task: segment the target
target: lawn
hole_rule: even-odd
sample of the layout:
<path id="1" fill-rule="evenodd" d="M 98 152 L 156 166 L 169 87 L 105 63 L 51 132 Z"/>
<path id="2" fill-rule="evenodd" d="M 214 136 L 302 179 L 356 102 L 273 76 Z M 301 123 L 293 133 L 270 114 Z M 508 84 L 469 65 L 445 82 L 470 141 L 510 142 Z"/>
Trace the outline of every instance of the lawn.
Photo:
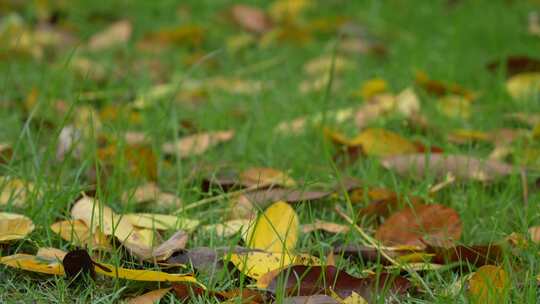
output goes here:
<path id="1" fill-rule="evenodd" d="M 228 290 L 256 290 L 257 277 L 246 265 L 246 255 L 230 252 L 237 246 L 319 258 L 309 266 L 331 265 L 357 278 L 364 278 L 370 287 L 350 288 L 372 303 L 537 303 L 539 226 L 540 110 L 540 30 L 529 23 L 540 9 L 539 1 L 364 1 L 324 0 L 254 1 L 133 1 L 9 1 L 0 3 L 0 212 L 25 215 L 36 227 L 26 235 L 9 235 L 23 224 L 0 218 L 0 256 L 35 253 L 41 248 L 55 248 L 67 252 L 85 247 L 94 261 L 130 268 L 189 274 L 208 290 L 197 295 L 177 287 L 163 296 L 161 303 L 182 303 L 182 295 L 188 295 L 190 303 L 213 303 L 226 299 L 238 303 L 264 303 L 253 298 L 249 302 L 221 293 Z M 171 287 L 171 282 L 141 281 L 79 273 L 75 279 L 0 266 L 0 303 L 52 302 L 117 303 L 157 289 Z M 171 251 L 172 257 L 202 257 L 201 247 L 217 248 L 226 265 L 212 269 L 212 263 L 183 260 L 183 266 L 168 267 L 149 258 L 142 259 L 120 235 L 119 214 L 144 213 L 175 215 L 177 222 L 168 228 L 128 223 L 156 245 L 182 229 L 188 240 Z M 421 159 L 460 155 L 479 160 L 479 169 L 467 162 L 405 173 L 390 166 L 388 160 L 423 152 Z M 74 240 L 73 233 L 61 237 L 50 225 L 74 218 L 73 205 L 92 198 L 102 203 L 82 206 L 77 218 L 103 235 L 103 242 Z M 265 296 L 268 303 L 304 303 L 275 278 L 272 285 L 256 293 Z M 224 236 L 215 226 L 234 219 L 250 220 L 258 225 Z M 370 285 L 383 273 L 409 287 L 404 291 L 381 290 Z M 304 225 L 319 221 L 336 223 L 340 233 L 319 230 L 307 232 Z M 140 204 L 135 188 L 150 182 L 159 187 L 161 196 L 154 191 Z M 277 190 L 300 195 L 248 201 L 253 191 L 275 194 Z M 317 293 L 333 296 L 333 303 L 345 303 L 338 285 L 321 289 L 317 282 Z M 392 241 L 419 219 L 425 223 L 412 239 Z M 436 260 L 442 248 L 452 253 L 467 247 L 472 252 L 486 252 Z M 190 144 L 185 138 L 223 131 L 206 146 L 200 136 Z M 528 63 L 488 68 L 490 64 L 520 57 Z M 36 257 L 37 263 L 60 268 L 58 257 Z M 278 234 L 277 251 L 252 244 L 267 242 Z M 423 267 L 412 271 L 407 259 L 424 262 Z M 315 189 L 325 193 L 316 199 L 305 199 Z M 119 217 L 114 218 L 102 207 L 109 206 Z M 410 216 L 400 223 L 396 218 L 408 211 Z M 522 83 L 534 77 L 526 91 Z M 104 220 L 114 227 L 104 232 Z M 422 216 L 422 207 L 434 212 Z M 271 204 L 282 198 L 288 204 Z M 386 221 L 386 238 L 381 234 Z M 388 225 L 390 218 L 400 225 Z M 352 245 L 350 251 L 337 250 Z"/>

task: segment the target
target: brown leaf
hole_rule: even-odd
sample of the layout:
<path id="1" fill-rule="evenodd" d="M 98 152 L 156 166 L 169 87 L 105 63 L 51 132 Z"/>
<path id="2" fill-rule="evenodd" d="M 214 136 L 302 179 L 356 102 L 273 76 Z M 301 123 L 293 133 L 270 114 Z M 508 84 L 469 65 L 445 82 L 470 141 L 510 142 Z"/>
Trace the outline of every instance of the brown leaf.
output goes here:
<path id="1" fill-rule="evenodd" d="M 226 131 L 219 131 L 195 134 L 184 137 L 175 142 L 165 143 L 162 147 L 163 152 L 167 154 L 175 155 L 180 158 L 188 157 L 202 154 L 211 148 L 221 143 L 231 140 L 234 136 L 234 131 L 230 130 Z"/>
<path id="2" fill-rule="evenodd" d="M 390 214 L 392 210 L 396 210 L 401 205 L 406 205 L 409 203 L 413 205 L 419 204 L 425 202 L 422 198 L 410 195 L 402 195 L 388 189 L 382 188 L 374 188 L 365 190 L 360 188 L 352 191 L 349 195 L 352 203 L 362 203 L 367 197 L 368 205 L 360 209 L 359 214 L 360 216 L 373 217 L 386 217 Z"/>
<path id="3" fill-rule="evenodd" d="M 141 295 L 134 298 L 129 299 L 126 304 L 153 304 L 161 300 L 172 288 L 161 288 L 163 289 L 159 289 L 151 291 Z"/>
<path id="4" fill-rule="evenodd" d="M 492 72 L 496 72 L 500 68 L 505 68 L 507 77 L 509 77 L 520 73 L 529 72 L 536 72 L 540 71 L 540 60 L 526 56 L 514 55 L 516 56 L 510 56 L 502 60 L 498 60 L 488 63 L 486 67 Z"/>
<path id="5" fill-rule="evenodd" d="M 133 202 L 137 204 L 154 201 L 156 205 L 160 206 L 171 207 L 180 207 L 182 204 L 182 200 L 178 197 L 171 193 L 163 192 L 158 186 L 158 185 L 152 182 L 150 182 L 141 185 L 134 189 L 124 192 L 122 196 L 122 201 L 126 203 L 129 202 Z"/>
<path id="6" fill-rule="evenodd" d="M 436 80 L 430 79 L 426 73 L 422 71 L 417 71 L 416 76 L 416 83 L 422 87 L 428 92 L 434 95 L 438 96 L 442 96 L 452 94 L 461 96 L 470 101 L 474 100 L 476 97 L 476 93 L 460 86 L 460 85 L 442 82 Z"/>
<path id="7" fill-rule="evenodd" d="M 410 155 L 402 155 L 387 157 L 382 160 L 382 165 L 386 168 L 395 171 L 399 174 L 413 177 L 417 179 L 421 179 L 431 175 L 439 179 L 444 178 L 447 174 L 451 174 L 458 179 L 465 180 L 492 181 L 496 179 L 510 174 L 514 171 L 512 166 L 493 160 L 482 160 L 474 157 L 462 155 L 451 155 L 433 154 L 429 155 L 421 154 L 412 154 Z"/>
<path id="8" fill-rule="evenodd" d="M 399 245 L 407 245 L 425 247 L 425 243 L 435 244 L 439 244 L 446 247 L 461 237 L 462 228 L 460 218 L 456 211 L 448 207 L 439 204 L 423 205 L 419 204 L 411 208 L 406 208 L 394 214 L 385 221 L 376 231 L 375 237 L 386 245 L 392 246 Z"/>
<path id="9" fill-rule="evenodd" d="M 426 252 L 435 254 L 432 259 L 432 263 L 445 264 L 452 262 L 460 262 L 474 265 L 478 267 L 489 264 L 496 264 L 501 262 L 503 257 L 503 248 L 499 245 L 491 244 L 489 245 L 475 245 L 469 246 L 459 245 L 449 248 L 430 246 L 426 247 Z"/>
<path id="10" fill-rule="evenodd" d="M 184 249 L 187 243 L 189 235 L 183 231 L 179 231 L 174 234 L 166 241 L 164 242 L 152 251 L 152 259 L 159 261 L 165 261 L 170 257 L 176 252 L 180 250 Z"/>
<path id="11" fill-rule="evenodd" d="M 255 7 L 246 5 L 239 5 L 241 4 L 232 6 L 230 12 L 232 17 L 234 21 L 246 31 L 251 32 L 258 34 L 262 34 L 271 30 L 272 26 L 272 22 L 269 16 L 263 11 Z"/>
<path id="12" fill-rule="evenodd" d="M 300 266 L 296 265 L 285 269 L 269 284 L 268 290 L 274 293 L 283 290 L 289 295 L 301 295 L 330 294 L 333 292 L 342 298 L 348 297 L 354 292 L 358 294 L 369 301 L 375 301 L 378 294 L 385 290 L 392 294 L 403 294 L 409 289 L 411 285 L 409 281 L 401 277 L 394 277 L 388 273 L 383 273 L 379 276 L 372 276 L 364 278 L 356 278 L 332 266 Z"/>
<path id="13" fill-rule="evenodd" d="M 127 42 L 131 36 L 132 30 L 132 26 L 129 20 L 123 20 L 114 23 L 107 28 L 101 32 L 97 33 L 90 38 L 88 45 L 89 50 L 93 51 L 97 51 L 105 49 L 112 47 L 116 45 L 122 44 Z"/>
<path id="14" fill-rule="evenodd" d="M 395 259 L 401 256 L 412 254 L 418 252 L 418 248 L 413 247 L 409 246 L 393 247 L 386 247 L 382 249 L 378 249 L 374 247 L 370 246 L 361 245 L 353 244 L 348 245 L 344 245 L 334 248 L 334 254 L 348 258 L 359 258 L 363 262 L 368 262 L 385 265 L 385 266 L 392 265 L 393 262 L 389 260 L 381 254 L 381 250 L 389 257 Z"/>
<path id="15" fill-rule="evenodd" d="M 193 25 L 184 25 L 178 27 L 168 28 L 164 28 L 157 31 L 146 34 L 137 44 L 137 48 L 140 49 L 153 52 L 159 51 L 163 48 L 175 45 L 192 47 L 196 48 L 201 46 L 204 40 L 205 30 L 199 26 Z"/>
<path id="16" fill-rule="evenodd" d="M 320 230 L 335 234 L 340 233 L 345 233 L 349 231 L 349 226 L 331 222 L 323 221 L 317 219 L 314 223 L 310 224 L 306 224 L 302 225 L 302 232 L 304 233 L 308 233 L 314 231 Z"/>
<path id="17" fill-rule="evenodd" d="M 252 186 L 263 187 L 273 186 L 292 187 L 296 185 L 295 180 L 288 176 L 286 173 L 276 169 L 264 167 L 255 167 L 247 169 L 241 172 L 239 177 L 240 181 L 243 185 L 248 187 Z"/>

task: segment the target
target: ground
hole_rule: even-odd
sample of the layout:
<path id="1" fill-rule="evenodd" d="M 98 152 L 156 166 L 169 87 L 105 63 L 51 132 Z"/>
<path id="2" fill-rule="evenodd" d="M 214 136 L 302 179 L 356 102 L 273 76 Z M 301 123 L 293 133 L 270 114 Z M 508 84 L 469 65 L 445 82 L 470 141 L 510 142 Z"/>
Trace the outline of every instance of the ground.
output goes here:
<path id="1" fill-rule="evenodd" d="M 380 165 L 378 157 L 363 157 L 348 166 L 333 166 L 333 156 L 336 149 L 324 136 L 320 126 L 311 126 L 298 135 L 275 132 L 277 124 L 303 116 L 329 113 L 334 109 L 359 106 L 367 101 L 357 94 L 363 83 L 376 77 L 385 80 L 393 94 L 413 86 L 421 102 L 421 110 L 431 123 L 423 133 L 405 123 L 401 115 L 385 116 L 370 123 L 370 127 L 381 127 L 451 154 L 463 154 L 486 158 L 494 146 L 485 142 L 458 145 L 447 140 L 446 134 L 455 129 L 489 130 L 524 126 L 503 118 L 505 114 L 517 112 L 533 113 L 540 110 L 537 98 L 516 101 L 505 91 L 505 71 L 491 72 L 485 67 L 488 63 L 514 55 L 538 55 L 540 38 L 527 32 L 528 13 L 540 8 L 532 1 L 316 1 L 302 13 L 303 25 L 314 20 L 327 21 L 328 25 L 315 33 L 293 32 L 287 40 L 274 39 L 264 46 L 257 35 L 251 35 L 254 42 L 238 50 L 230 49 L 231 38 L 246 34 L 227 14 L 234 1 L 123 1 L 112 3 L 86 1 L 58 4 L 0 6 L 0 23 L 16 15 L 30 28 L 51 11 L 58 11 L 61 22 L 74 33 L 78 41 L 62 49 L 41 56 L 15 54 L 0 44 L 0 142 L 11 143 L 13 159 L 0 164 L 1 174 L 31 181 L 44 193 L 40 197 L 30 196 L 23 207 L 9 203 L 0 207 L 2 211 L 24 214 L 34 221 L 36 229 L 24 240 L 0 247 L 2 256 L 19 252 L 34 252 L 42 246 L 70 250 L 74 247 L 50 230 L 49 226 L 56 221 L 69 218 L 70 207 L 82 192 L 97 184 L 96 196 L 118 212 L 127 213 L 136 210 L 169 213 L 171 209 L 120 203 L 123 191 L 145 179 L 155 179 L 161 188 L 175 193 L 188 205 L 210 195 L 202 190 L 200 181 L 225 164 L 239 171 L 253 167 L 269 167 L 279 169 L 307 185 L 331 185 L 345 175 L 362 180 L 362 187 L 384 187 L 401 194 L 412 194 L 454 208 L 461 218 L 463 230 L 459 243 L 467 245 L 497 243 L 513 232 L 526 234 L 529 227 L 540 224 L 535 169 L 528 170 L 529 193 L 527 203 L 523 200 L 523 181 L 518 173 L 488 183 L 474 181 L 456 182 L 430 197 L 429 188 L 437 182 L 432 178 L 417 180 L 400 176 Z M 157 288 L 159 284 L 98 279 L 69 287 L 64 278 L 49 277 L 0 266 L 0 302 L 81 302 L 110 303 Z M 502 263 L 513 285 L 506 301 L 514 303 L 537 303 L 538 249 L 533 244 Z M 414 83 L 416 71 L 424 71 L 430 78 L 457 84 L 478 93 L 467 119 L 444 116 L 437 108 L 437 98 Z M 100 141 L 120 138 L 125 131 L 141 131 L 150 135 L 150 149 L 156 158 L 157 176 L 145 172 L 136 175 L 118 151 L 126 144 L 118 141 L 111 156 L 99 157 Z M 161 148 L 164 142 L 198 131 L 229 130 L 235 130 L 235 138 L 199 155 L 178 160 L 164 154 Z M 467 291 L 444 294 L 462 276 L 460 270 L 429 272 L 423 277 L 436 296 L 431 298 L 422 293 L 403 299 L 404 303 L 467 303 Z M 302 82 L 312 83 L 327 70 L 310 77 L 304 70 L 305 63 L 320 56 L 348 59 L 342 71 L 333 70 L 333 88 L 327 89 L 327 81 L 317 90 L 305 93 L 298 89 Z M 85 47 L 90 37 L 119 19 L 129 19 L 134 31 L 127 43 L 98 51 L 88 51 Z M 360 243 L 363 239 L 355 232 L 333 235 L 320 232 L 300 235 L 297 247 L 300 251 L 317 255 L 326 253 L 336 243 Z M 293 205 L 303 224 L 319 219 L 347 224 L 334 211 L 335 205 L 354 210 L 358 205 L 347 206 L 345 199 L 333 197 L 319 202 Z M 78 158 L 71 154 L 61 161 L 57 160 L 58 136 L 65 125 L 77 125 L 91 133 Z M 368 52 L 342 53 L 335 25 L 342 19 L 351 20 L 367 43 L 380 46 Z M 139 42 L 151 32 L 181 26 L 200 33 L 180 33 L 171 47 L 154 51 L 143 49 Z M 264 89 L 248 87 L 245 92 L 231 92 L 232 82 L 227 82 L 224 89 L 216 85 L 195 93 L 184 88 L 190 83 L 218 76 L 228 80 L 260 81 Z M 200 220 L 203 225 L 222 222 L 229 202 L 227 198 L 185 212 L 183 216 Z M 151 100 L 143 109 L 124 110 L 160 83 L 166 83 L 187 94 L 201 94 L 197 97 L 173 98 L 176 94 Z M 239 238 L 221 238 L 212 233 L 195 232 L 188 242 L 188 248 L 235 245 Z M 109 139 L 96 139 L 98 131 L 76 113 L 83 105 L 102 111 L 100 131 Z M 239 284 L 225 274 L 212 282 L 202 275 L 199 279 L 213 289 L 221 290 Z M 73 68 L 75 59 L 84 57 L 103 68 L 102 75 Z M 336 122 L 328 115 L 326 125 L 350 135 L 358 133 L 353 122 Z M 339 266 L 355 276 L 366 267 L 361 263 L 342 262 Z M 263 9 L 270 5 L 266 1 L 243 1 Z M 161 302 L 179 301 L 171 293 Z M 98 164 L 104 164 L 97 173 L 88 173 Z M 66 108 L 59 112 L 56 107 L 59 99 Z M 123 252 L 119 251 L 105 259 L 112 260 Z M 90 98 L 88 92 L 99 94 L 98 98 Z M 109 117 L 101 110 L 111 108 Z M 375 231 L 366 224 L 367 232 Z"/>

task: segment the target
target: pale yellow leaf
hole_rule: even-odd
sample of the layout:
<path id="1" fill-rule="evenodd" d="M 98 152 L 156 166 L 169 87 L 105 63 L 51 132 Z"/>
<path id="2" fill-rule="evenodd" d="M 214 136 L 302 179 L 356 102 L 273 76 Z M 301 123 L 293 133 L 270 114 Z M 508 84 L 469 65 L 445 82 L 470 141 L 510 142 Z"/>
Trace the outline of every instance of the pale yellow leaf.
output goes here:
<path id="1" fill-rule="evenodd" d="M 61 262 L 56 259 L 47 259 L 44 257 L 39 257 L 34 255 L 24 254 L 17 254 L 13 255 L 0 258 L 0 264 L 2 264 L 11 267 L 29 271 L 47 274 L 58 275 L 65 275 L 64 270 Z"/>
<path id="2" fill-rule="evenodd" d="M 249 248 L 265 250 L 271 252 L 288 252 L 294 250 L 298 238 L 299 222 L 298 216 L 292 207 L 284 201 L 278 201 L 267 208 L 263 214 L 261 214 L 254 225 L 250 227 L 245 239 L 246 243 Z"/>
<path id="3" fill-rule="evenodd" d="M 34 195 L 37 197 L 40 197 L 40 192 L 36 191 L 33 183 L 16 178 L 13 178 L 5 176 L 0 176 L 0 205 L 6 205 L 11 203 L 16 206 L 21 206 L 26 205 L 28 200 Z"/>
<path id="4" fill-rule="evenodd" d="M 272 271 L 292 265 L 320 265 L 320 260 L 315 257 L 307 255 L 297 255 L 285 253 L 275 253 L 254 251 L 242 254 L 233 254 L 230 256 L 230 260 L 235 266 L 239 270 L 247 276 L 254 279 L 259 280 L 264 275 Z"/>
<path id="5" fill-rule="evenodd" d="M 523 73 L 515 75 L 508 79 L 506 83 L 506 88 L 509 94 L 515 99 L 522 99 L 530 97 L 537 96 L 540 92 L 540 73 L 534 72 L 529 73 Z"/>
<path id="6" fill-rule="evenodd" d="M 448 95 L 440 98 L 437 103 L 438 110 L 447 116 L 453 118 L 468 119 L 471 115 L 471 102 L 463 96 L 457 95 Z"/>
<path id="7" fill-rule="evenodd" d="M 187 136 L 179 139 L 178 141 L 174 142 L 165 143 L 162 147 L 163 152 L 167 154 L 175 155 L 178 157 L 183 158 L 196 155 L 199 155 L 205 152 L 209 149 L 221 143 L 231 140 L 234 135 L 234 131 L 230 130 L 226 131 L 221 131 L 202 133 Z"/>
<path id="8" fill-rule="evenodd" d="M 101 50 L 125 43 L 128 41 L 131 36 L 132 30 L 132 26 L 130 22 L 126 20 L 122 20 L 114 23 L 104 30 L 93 35 L 90 39 L 88 44 L 88 48 L 93 51 Z"/>
<path id="9" fill-rule="evenodd" d="M 240 174 L 240 181 L 244 184 L 250 186 L 257 186 L 262 187 L 274 185 L 274 186 L 293 187 L 296 185 L 296 181 L 286 174 L 286 173 L 276 169 L 264 167 L 255 167 L 242 171 Z"/>
<path id="10" fill-rule="evenodd" d="M 225 237 L 229 237 L 239 232 L 243 234 L 247 231 L 249 226 L 255 224 L 248 219 L 236 219 L 228 221 L 222 223 L 207 225 L 201 228 L 206 231 L 214 231 L 218 236 Z"/>
<path id="11" fill-rule="evenodd" d="M 163 230 L 176 230 L 181 229 L 185 230 L 190 231 L 194 229 L 198 226 L 199 222 L 198 220 L 189 219 L 177 216 L 163 214 L 143 213 L 135 213 L 133 214 L 125 214 L 124 217 L 133 225 L 137 227 L 150 229 Z"/>
<path id="12" fill-rule="evenodd" d="M 65 220 L 52 224 L 50 228 L 54 232 L 60 235 L 63 239 L 72 243 L 77 246 L 88 247 L 105 250 L 109 250 L 112 248 L 107 238 L 101 231 L 97 230 L 92 233 L 86 224 L 81 220 Z"/>

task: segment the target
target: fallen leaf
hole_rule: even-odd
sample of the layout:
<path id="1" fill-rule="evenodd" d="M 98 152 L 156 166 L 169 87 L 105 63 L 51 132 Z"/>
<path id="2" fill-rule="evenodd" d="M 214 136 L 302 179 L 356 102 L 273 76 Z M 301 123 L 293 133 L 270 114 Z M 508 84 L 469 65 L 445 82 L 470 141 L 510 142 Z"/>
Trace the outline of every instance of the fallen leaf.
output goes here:
<path id="1" fill-rule="evenodd" d="M 540 244 L 540 226 L 533 226 L 528 229 L 528 232 L 532 242 L 539 244 Z"/>
<path id="2" fill-rule="evenodd" d="M 304 72 L 308 75 L 313 77 L 323 75 L 329 74 L 333 61 L 334 65 L 334 73 L 339 74 L 349 68 L 353 65 L 349 60 L 344 57 L 340 56 L 331 56 L 326 55 L 312 59 L 304 64 Z"/>
<path id="3" fill-rule="evenodd" d="M 188 231 L 192 231 L 198 226 L 199 222 L 198 220 L 189 219 L 178 216 L 162 214 L 146 213 L 136 213 L 132 214 L 127 214 L 123 215 L 123 218 L 127 219 L 132 225 L 141 228 L 161 230 L 176 230 L 180 229 Z"/>
<path id="4" fill-rule="evenodd" d="M 326 130 L 325 135 L 331 139 L 334 143 L 352 147 L 357 146 L 361 146 L 363 151 L 368 155 L 379 156 L 385 156 L 416 153 L 418 149 L 416 145 L 396 133 L 384 129 L 376 128 L 370 128 L 365 130 L 355 137 L 350 139 L 347 138 L 339 133 Z"/>
<path id="5" fill-rule="evenodd" d="M 386 93 L 388 90 L 388 86 L 387 82 L 383 79 L 379 78 L 375 78 L 367 81 L 363 83 L 358 93 L 356 94 L 363 98 L 364 101 L 370 101 L 373 97 L 383 93 Z"/>
<path id="6" fill-rule="evenodd" d="M 255 224 L 249 227 L 244 239 L 249 248 L 265 250 L 264 251 L 285 253 L 294 250 L 298 238 L 299 222 L 297 214 L 290 205 L 282 201 L 278 201 L 266 209 L 264 213 L 260 215 Z"/>
<path id="7" fill-rule="evenodd" d="M 329 296 L 325 295 L 311 295 L 309 296 L 301 296 L 287 297 L 283 299 L 283 304 L 339 304 L 340 302 Z"/>
<path id="8" fill-rule="evenodd" d="M 407 245 L 424 247 L 426 242 L 434 245 L 438 244 L 447 247 L 461 237 L 462 227 L 460 218 L 456 211 L 448 207 L 436 204 L 428 205 L 417 205 L 412 208 L 406 208 L 390 216 L 377 230 L 375 234 L 376 238 L 386 245 L 392 246 L 399 245 Z"/>
<path id="9" fill-rule="evenodd" d="M 399 174 L 413 177 L 421 180 L 427 176 L 433 176 L 440 179 L 445 177 L 447 174 L 451 174 L 456 178 L 462 180 L 476 180 L 485 182 L 492 181 L 498 178 L 506 176 L 514 172 L 514 168 L 504 163 L 492 160 L 484 160 L 469 156 L 461 155 L 450 155 L 432 154 L 428 155 L 422 154 L 413 154 L 409 155 L 401 155 L 384 158 L 381 163 L 386 168 L 395 171 Z"/>
<path id="10" fill-rule="evenodd" d="M 540 37 L 540 19 L 538 13 L 539 12 L 530 12 L 528 18 L 528 30 L 529 34 L 534 35 L 538 37 Z"/>
<path id="11" fill-rule="evenodd" d="M 247 248 L 234 246 L 232 247 L 219 247 L 217 248 L 201 247 L 186 249 L 177 251 L 166 260 L 167 264 L 177 265 L 175 264 L 189 265 L 201 272 L 205 272 L 211 274 L 219 273 L 224 266 L 222 259 L 223 258 L 235 253 L 243 253 L 252 252 L 255 250 Z"/>
<path id="12" fill-rule="evenodd" d="M 521 100 L 535 96 L 537 96 L 540 91 L 540 73 L 536 72 L 532 72 L 528 73 L 521 73 L 513 76 L 508 79 L 506 83 L 506 88 L 511 97 L 517 100 Z"/>
<path id="13" fill-rule="evenodd" d="M 93 35 L 89 40 L 88 45 L 88 49 L 92 51 L 97 51 L 109 48 L 115 46 L 123 44 L 127 42 L 131 36 L 132 30 L 132 26 L 130 21 L 126 20 L 122 20 L 114 23 L 104 30 Z"/>
<path id="14" fill-rule="evenodd" d="M 15 268 L 33 272 L 56 275 L 64 276 L 64 269 L 61 262 L 57 259 L 48 259 L 46 258 L 28 254 L 16 254 L 10 256 L 0 257 L 0 264 Z"/>
<path id="15" fill-rule="evenodd" d="M 166 241 L 161 244 L 152 251 L 152 258 L 157 261 L 165 261 L 170 257 L 176 252 L 180 250 L 184 249 L 187 243 L 189 235 L 183 231 L 179 231 L 174 234 Z"/>
<path id="16" fill-rule="evenodd" d="M 514 55 L 516 56 L 510 56 L 502 60 L 493 61 L 487 64 L 488 69 L 493 72 L 497 72 L 498 69 L 503 68 L 505 69 L 507 76 L 511 76 L 522 73 L 529 72 L 540 72 L 540 60 L 526 56 Z"/>
<path id="17" fill-rule="evenodd" d="M 422 198 L 410 195 L 402 195 L 385 188 L 370 188 L 365 190 L 360 188 L 351 191 L 349 197 L 352 203 L 363 203 L 367 200 L 367 205 L 359 210 L 359 216 L 364 217 L 388 217 L 393 210 L 397 210 L 401 206 L 412 206 L 425 202 Z"/>
<path id="18" fill-rule="evenodd" d="M 13 151 L 12 146 L 8 143 L 0 142 L 0 164 L 4 164 L 8 163 L 12 156 Z"/>
<path id="19" fill-rule="evenodd" d="M 17 240 L 23 239 L 34 230 L 35 227 L 31 219 L 23 215 L 12 213 L 0 212 L 0 244 L 12 241 Z"/>
<path id="20" fill-rule="evenodd" d="M 292 187 L 296 186 L 295 180 L 288 176 L 286 173 L 276 169 L 264 167 L 255 167 L 247 169 L 241 172 L 239 177 L 241 184 L 248 187 L 255 186 L 260 187 L 277 186 L 288 187 Z"/>
<path id="21" fill-rule="evenodd" d="M 175 46 L 173 45 L 182 46 L 186 46 L 196 48 L 200 47 L 204 40 L 205 30 L 199 26 L 195 25 L 188 25 L 190 24 L 176 27 L 167 28 L 163 28 L 157 31 L 145 34 L 141 40 L 137 44 L 137 48 L 141 50 L 153 52 L 160 51 L 165 47 Z"/>
<path id="22" fill-rule="evenodd" d="M 80 220 L 65 220 L 52 224 L 50 227 L 52 231 L 60 235 L 65 240 L 70 242 L 76 246 L 101 250 L 109 250 L 112 248 L 106 236 L 99 230 L 91 231 L 84 221 Z"/>
<path id="23" fill-rule="evenodd" d="M 416 83 L 422 87 L 428 92 L 437 96 L 444 96 L 450 94 L 457 95 L 461 96 L 470 101 L 473 101 L 476 97 L 477 94 L 467 89 L 460 86 L 460 85 L 441 82 L 439 81 L 430 79 L 426 73 L 422 71 L 416 71 Z"/>
<path id="24" fill-rule="evenodd" d="M 268 290 L 274 293 L 282 290 L 287 294 L 301 295 L 330 294 L 334 293 L 342 298 L 350 297 L 353 292 L 370 301 L 376 301 L 379 294 L 387 296 L 390 295 L 403 295 L 411 286 L 410 282 L 404 278 L 383 273 L 378 276 L 374 275 L 364 278 L 356 278 L 332 266 L 291 266 L 280 273 L 268 286 Z"/>
<path id="25" fill-rule="evenodd" d="M 272 2 L 269 8 L 269 12 L 272 17 L 276 20 L 284 21 L 289 20 L 297 20 L 303 12 L 313 5 L 312 0 L 297 0 L 293 1 L 283 0 L 277 0 Z"/>
<path id="26" fill-rule="evenodd" d="M 179 207 L 183 204 L 181 199 L 177 196 L 171 193 L 163 192 L 154 182 L 150 182 L 141 185 L 137 187 L 133 190 L 129 190 L 123 193 L 122 198 L 122 202 L 133 202 L 137 204 L 148 202 L 155 202 L 155 204 L 159 206 L 170 207 Z"/>
<path id="27" fill-rule="evenodd" d="M 59 135 L 58 139 L 58 143 L 56 151 L 56 160 L 63 161 L 67 155 L 73 155 L 74 158 L 78 158 L 82 152 L 83 147 L 82 142 L 82 132 L 71 125 L 66 125 L 68 126 L 63 127 Z"/>
<path id="28" fill-rule="evenodd" d="M 533 127 L 539 124 L 540 124 L 540 114 L 528 112 L 518 112 L 514 113 L 511 113 L 505 114 L 505 118 L 515 120 L 528 125 L 531 127 Z"/>
<path id="29" fill-rule="evenodd" d="M 232 139 L 234 135 L 234 131 L 228 130 L 230 131 L 221 131 L 202 133 L 187 136 L 178 140 L 179 141 L 166 143 L 162 147 L 163 152 L 167 154 L 175 155 L 180 158 L 188 157 L 202 154 L 211 148 L 221 143 L 226 142 Z"/>
<path id="30" fill-rule="evenodd" d="M 285 253 L 259 252 L 247 252 L 249 253 L 237 254 L 230 254 L 230 260 L 236 268 L 247 276 L 254 279 L 259 280 L 264 275 L 272 271 L 293 265 L 321 265 L 318 258 L 307 255 L 296 255 Z M 261 288 L 260 282 L 257 287 Z"/>
<path id="31" fill-rule="evenodd" d="M 157 158 L 152 149 L 146 146 L 128 146 L 120 150 L 120 147 L 115 144 L 111 144 L 103 147 L 100 147 L 97 152 L 99 160 L 105 164 L 105 170 L 111 171 L 121 163 L 125 163 L 129 173 L 130 174 L 135 177 L 142 177 L 151 180 L 156 180 L 157 176 Z"/>
<path id="32" fill-rule="evenodd" d="M 204 226 L 201 228 L 205 231 L 214 231 L 218 236 L 223 237 L 229 237 L 234 235 L 240 232 L 240 233 L 245 234 L 249 226 L 253 225 L 253 222 L 248 219 L 234 219 L 221 223 L 213 224 Z"/>
<path id="33" fill-rule="evenodd" d="M 172 288 L 170 286 L 169 288 L 165 288 L 154 290 L 151 291 L 130 299 L 127 302 L 127 304 L 153 304 L 160 301 Z"/>
<path id="34" fill-rule="evenodd" d="M 481 303 L 485 304 L 498 303 L 502 303 L 506 301 L 509 285 L 508 277 L 505 271 L 500 267 L 490 265 L 486 265 L 479 268 L 472 276 L 469 280 L 469 284 L 468 293 L 473 303 Z"/>
<path id="35" fill-rule="evenodd" d="M 471 104 L 469 100 L 462 96 L 454 95 L 447 95 L 440 98 L 437 102 L 437 107 L 440 112 L 449 117 L 454 118 L 459 118 L 465 120 L 470 118 L 471 114 Z"/>
<path id="36" fill-rule="evenodd" d="M 0 176 L 0 205 L 6 205 L 11 204 L 15 206 L 23 206 L 27 204 L 27 200 L 29 200 L 35 197 L 38 198 L 42 195 L 35 187 L 33 183 L 21 179 L 4 176 Z"/>
<path id="37" fill-rule="evenodd" d="M 469 246 L 459 245 L 447 248 L 434 246 L 428 246 L 425 251 L 428 253 L 434 254 L 431 261 L 438 264 L 447 264 L 453 262 L 460 262 L 466 264 L 474 265 L 478 267 L 489 264 L 500 263 L 503 258 L 503 249 L 500 245 L 494 244 L 487 245 L 475 245 Z"/>
<path id="38" fill-rule="evenodd" d="M 369 263 L 380 264 L 387 266 L 393 264 L 393 261 L 388 260 L 381 252 L 384 252 L 385 255 L 395 260 L 401 256 L 405 256 L 420 252 L 422 249 L 415 246 L 404 246 L 390 247 L 384 246 L 381 248 L 376 248 L 371 246 L 352 244 L 335 247 L 333 251 L 335 255 L 347 258 L 359 258 L 364 263 L 371 262 Z"/>
<path id="39" fill-rule="evenodd" d="M 93 198 L 84 196 L 84 197 L 77 201 L 72 208 L 71 215 L 74 220 L 82 220 L 89 228 L 92 233 L 98 230 L 105 235 L 111 236 L 115 236 L 122 244 L 127 245 L 131 244 L 139 248 L 147 248 L 147 241 L 144 235 L 137 230 L 126 217 L 117 214 L 110 208 L 102 204 Z"/>
<path id="40" fill-rule="evenodd" d="M 56 248 L 50 247 L 41 247 L 36 254 L 36 256 L 43 258 L 50 259 L 56 259 L 61 262 L 67 253 L 64 251 Z"/>
<path id="41" fill-rule="evenodd" d="M 304 233 L 308 233 L 314 231 L 320 230 L 335 234 L 340 233 L 345 233 L 349 231 L 349 226 L 344 225 L 331 222 L 322 221 L 317 219 L 314 223 L 310 224 L 306 224 L 302 225 L 302 232 Z"/>
<path id="42" fill-rule="evenodd" d="M 272 22 L 269 16 L 262 10 L 252 6 L 238 4 L 233 6 L 230 10 L 231 15 L 234 21 L 246 31 L 258 34 L 262 34 L 271 30 L 272 26 Z"/>

